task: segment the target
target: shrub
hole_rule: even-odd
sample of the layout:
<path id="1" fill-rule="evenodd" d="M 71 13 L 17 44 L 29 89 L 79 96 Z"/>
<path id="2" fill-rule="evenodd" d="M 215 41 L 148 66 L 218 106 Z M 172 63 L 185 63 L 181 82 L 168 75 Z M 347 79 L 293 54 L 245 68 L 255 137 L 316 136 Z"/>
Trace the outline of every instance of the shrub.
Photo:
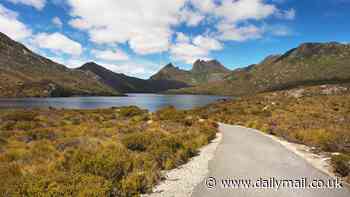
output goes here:
<path id="1" fill-rule="evenodd" d="M 8 114 L 3 117 L 3 120 L 8 121 L 34 121 L 36 116 L 39 114 L 33 111 L 15 111 Z"/>
<path id="2" fill-rule="evenodd" d="M 129 149 L 133 151 L 146 151 L 146 149 L 154 143 L 156 143 L 164 137 L 165 136 L 158 132 L 148 131 L 144 131 L 146 132 L 136 132 L 129 134 L 125 135 L 121 140 L 122 143 Z"/>
<path id="3" fill-rule="evenodd" d="M 16 124 L 14 124 L 12 129 L 27 130 L 33 129 L 37 127 L 37 123 L 32 121 L 17 121 Z"/>
<path id="4" fill-rule="evenodd" d="M 21 160 L 26 160 L 32 157 L 29 150 L 24 148 L 21 148 L 17 147 L 19 148 L 14 148 L 6 149 L 8 150 L 4 153 L 4 157 L 3 157 L 5 161 L 9 162 Z"/>
<path id="5" fill-rule="evenodd" d="M 174 121 L 184 120 L 186 116 L 185 112 L 183 111 L 176 110 L 176 108 L 172 106 L 171 106 L 160 109 L 155 114 L 155 115 L 158 120 L 176 120 Z"/>
<path id="6" fill-rule="evenodd" d="M 141 193 L 145 193 L 149 191 L 150 191 L 153 184 L 150 184 L 148 181 L 148 173 L 146 173 L 141 171 L 137 171 L 130 174 L 121 181 L 120 186 L 120 193 L 116 195 L 118 196 L 127 197 L 135 196 L 139 196 Z"/>
<path id="7" fill-rule="evenodd" d="M 101 176 L 113 180 L 118 180 L 128 173 L 130 171 L 132 163 L 131 164 L 132 159 L 130 154 L 123 147 L 119 146 L 112 146 L 110 147 L 101 147 L 95 150 L 75 149 L 71 149 L 65 153 L 65 158 L 62 166 L 67 169 L 82 173 L 89 173 L 97 176 Z"/>
<path id="8" fill-rule="evenodd" d="M 36 158 L 39 159 L 49 159 L 53 157 L 54 157 L 54 152 L 55 154 L 56 150 L 52 143 L 49 142 L 51 141 L 45 140 L 41 140 L 39 141 L 33 142 L 30 149 L 34 159 Z"/>
<path id="9" fill-rule="evenodd" d="M 154 116 L 151 124 L 147 123 L 151 115 L 146 111 L 133 106 L 119 109 L 99 110 L 55 110 L 54 112 L 46 110 L 24 111 L 6 111 L 0 115 L 0 179 L 6 181 L 0 185 L 0 194 L 7 196 L 127 196 L 136 196 L 151 190 L 154 185 L 161 180 L 161 170 L 174 168 L 182 164 L 197 153 L 197 149 L 215 137 L 216 125 L 211 123 L 210 120 L 198 122 L 197 113 L 184 111 L 178 111 L 174 108 L 167 108 Z"/>
<path id="10" fill-rule="evenodd" d="M 147 113 L 147 110 L 143 110 L 135 106 L 130 106 L 128 107 L 123 107 L 119 109 L 119 114 L 124 117 L 131 117 L 139 115 L 144 115 L 142 114 Z"/>
<path id="11" fill-rule="evenodd" d="M 313 146 L 317 146 L 327 151 L 331 151 L 332 145 L 335 139 L 335 135 L 332 133 L 324 129 L 302 129 L 304 130 L 299 130 L 299 131 L 295 133 L 296 139 L 305 144 L 311 145 Z"/>
<path id="12" fill-rule="evenodd" d="M 335 169 L 336 172 L 340 174 L 340 175 L 344 177 L 350 175 L 350 157 L 349 155 L 341 154 L 339 155 L 334 155 L 332 158 L 332 164 L 334 165 Z"/>
<path id="13" fill-rule="evenodd" d="M 19 186 L 21 196 L 41 196 L 45 197 L 60 196 L 77 196 L 81 197 L 86 196 L 96 197 L 103 196 L 108 196 L 111 189 L 112 183 L 102 177 L 96 176 L 89 174 L 69 174 L 57 173 L 55 174 L 51 174 L 51 176 L 27 175 L 23 181 L 23 184 Z"/>
<path id="14" fill-rule="evenodd" d="M 56 132 L 49 128 L 40 128 L 42 129 L 30 130 L 26 131 L 25 135 L 29 137 L 33 140 L 41 140 L 45 139 L 49 140 L 53 140 L 57 138 L 57 136 Z"/>
<path id="15" fill-rule="evenodd" d="M 23 178 L 20 167 L 18 164 L 12 163 L 0 163 L 0 177 L 1 177 L 3 181 L 0 185 L 0 192 L 1 196 L 20 196 L 20 192 L 19 188 L 23 181 L 22 177 Z"/>

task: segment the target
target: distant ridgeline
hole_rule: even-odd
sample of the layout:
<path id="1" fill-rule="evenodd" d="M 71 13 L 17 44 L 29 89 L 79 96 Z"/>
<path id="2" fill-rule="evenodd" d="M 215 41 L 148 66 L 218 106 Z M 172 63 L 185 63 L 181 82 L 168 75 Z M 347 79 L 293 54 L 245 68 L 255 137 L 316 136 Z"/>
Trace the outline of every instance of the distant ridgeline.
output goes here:
<path id="1" fill-rule="evenodd" d="M 306 43 L 281 55 L 274 55 L 268 57 L 260 63 L 231 71 L 216 60 L 205 61 L 197 59 L 191 70 L 183 70 L 170 63 L 164 67 L 157 73 L 147 80 L 137 78 L 113 72 L 93 62 L 87 63 L 77 69 L 70 69 L 32 52 L 23 45 L 0 33 L 0 97 L 44 97 L 85 95 L 121 95 L 125 93 L 157 93 L 161 92 L 174 93 L 232 95 L 245 95 L 291 88 L 302 85 L 314 85 L 336 83 L 350 83 L 350 45 L 342 44 L 333 42 L 329 43 Z"/>
<path id="2" fill-rule="evenodd" d="M 79 70 L 73 70 L 34 53 L 23 45 L 11 39 L 0 31 L 0 97 L 39 97 L 62 96 L 87 95 L 121 95 L 120 93 L 97 80 L 97 76 L 90 73 L 83 72 Z"/>
<path id="3" fill-rule="evenodd" d="M 282 55 L 278 55 L 270 56 L 265 59 L 261 63 L 244 68 L 235 70 L 226 75 L 224 79 L 212 83 L 204 84 L 193 87 L 169 91 L 172 93 L 210 94 L 239 95 L 243 95 L 254 94 L 260 92 L 272 91 L 292 88 L 297 86 L 329 84 L 350 83 L 350 45 L 332 42 L 330 43 L 306 43 L 301 45 L 297 48 L 295 48 Z"/>

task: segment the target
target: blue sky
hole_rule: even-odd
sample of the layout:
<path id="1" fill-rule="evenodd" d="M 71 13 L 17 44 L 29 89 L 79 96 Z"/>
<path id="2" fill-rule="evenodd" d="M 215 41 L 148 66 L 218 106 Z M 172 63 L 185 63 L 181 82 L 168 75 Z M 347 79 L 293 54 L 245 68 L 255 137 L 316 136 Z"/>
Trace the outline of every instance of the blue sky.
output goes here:
<path id="1" fill-rule="evenodd" d="M 193 62 L 197 59 L 217 59 L 230 69 L 241 67 L 260 62 L 264 58 L 269 55 L 282 53 L 304 42 L 324 42 L 335 41 L 349 43 L 350 23 L 350 0 L 190 0 L 88 0 L 0 0 L 0 31 L 21 42 L 34 51 L 70 67 L 76 67 L 88 61 L 94 61 L 113 71 L 143 78 L 147 78 L 169 62 L 185 69 L 190 69 Z"/>

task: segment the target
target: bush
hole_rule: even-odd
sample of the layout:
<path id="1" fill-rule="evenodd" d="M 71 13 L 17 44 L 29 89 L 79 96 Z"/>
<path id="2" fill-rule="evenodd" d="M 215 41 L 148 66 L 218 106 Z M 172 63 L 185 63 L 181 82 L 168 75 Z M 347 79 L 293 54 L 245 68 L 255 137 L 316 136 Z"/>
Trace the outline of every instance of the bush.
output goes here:
<path id="1" fill-rule="evenodd" d="M 186 115 L 184 111 L 182 111 L 176 110 L 176 108 L 172 106 L 171 106 L 160 109 L 155 114 L 155 115 L 158 120 L 171 120 L 175 121 L 184 120 L 186 117 Z"/>
<path id="2" fill-rule="evenodd" d="M 129 149 L 133 151 L 146 151 L 146 149 L 154 143 L 156 143 L 164 137 L 162 134 L 155 132 L 147 131 L 145 132 L 136 132 L 129 134 L 125 135 L 121 140 L 122 143 Z"/>
<path id="3" fill-rule="evenodd" d="M 26 136 L 30 137 L 33 140 L 45 140 L 43 139 L 49 140 L 53 140 L 57 138 L 57 136 L 56 132 L 49 128 L 41 128 L 43 129 L 30 130 L 26 131 Z"/>
<path id="4" fill-rule="evenodd" d="M 24 182 L 20 187 L 21 196 L 45 196 L 49 197 L 56 196 L 89 196 L 93 197 L 108 196 L 111 189 L 112 183 L 102 177 L 96 176 L 89 174 L 62 174 L 58 173 L 51 176 L 32 176 L 30 175 L 25 177 Z"/>
<path id="5" fill-rule="evenodd" d="M 349 155 L 341 154 L 340 155 L 336 155 L 332 157 L 332 164 L 334 165 L 335 169 L 335 171 L 341 175 L 341 176 L 345 177 L 349 175 L 350 175 L 350 157 Z"/>
<path id="6" fill-rule="evenodd" d="M 126 197 L 137 196 L 138 196 L 143 193 L 145 193 L 151 190 L 152 184 L 151 185 L 148 181 L 148 174 L 144 172 L 140 171 L 138 172 L 134 172 L 130 174 L 121 181 L 120 188 L 120 193 L 116 195 L 119 196 Z"/>
<path id="7" fill-rule="evenodd" d="M 34 121 L 36 116 L 38 115 L 38 113 L 31 111 L 15 111 L 8 114 L 3 117 L 3 120 L 8 121 Z"/>
<path id="8" fill-rule="evenodd" d="M 16 124 L 14 124 L 12 129 L 27 130 L 33 129 L 37 127 L 37 123 L 32 121 L 17 121 Z"/>
<path id="9" fill-rule="evenodd" d="M 136 196 L 149 191 L 161 180 L 161 171 L 165 169 L 172 169 L 186 162 L 190 157 L 195 155 L 199 147 L 206 144 L 215 137 L 216 125 L 208 121 L 198 121 L 197 114 L 184 111 L 178 111 L 174 108 L 166 108 L 152 119 L 152 125 L 147 122 L 151 116 L 146 110 L 142 110 L 136 107 L 127 107 L 118 109 L 98 110 L 59 110 L 51 111 L 45 110 L 25 111 L 21 110 L 0 112 L 0 180 L 7 180 L 0 185 L 0 194 L 6 196 L 124 196 L 128 197 Z"/>
<path id="10" fill-rule="evenodd" d="M 62 165 L 64 168 L 80 173 L 89 173 L 97 176 L 101 176 L 111 180 L 118 180 L 120 179 L 129 172 L 132 166 L 132 158 L 130 154 L 123 147 L 119 146 L 112 146 L 103 148 L 101 147 L 95 150 L 73 149 L 66 151 L 64 161 Z"/>
<path id="11" fill-rule="evenodd" d="M 130 106 L 128 107 L 123 107 L 119 109 L 119 114 L 124 117 L 131 117 L 139 115 L 144 115 L 142 114 L 147 113 L 147 110 L 143 110 L 135 106 Z"/>
<path id="12" fill-rule="evenodd" d="M 0 176 L 1 178 L 5 178 L 0 185 L 0 192 L 1 196 L 20 196 L 20 192 L 19 188 L 23 182 L 23 178 L 20 167 L 18 164 L 12 163 L 10 164 L 0 163 Z"/>
<path id="13" fill-rule="evenodd" d="M 333 146 L 332 145 L 335 139 L 335 134 L 324 129 L 302 129 L 304 130 L 299 130 L 299 131 L 295 133 L 295 138 L 302 143 L 309 145 L 316 146 L 321 148 L 326 151 L 331 151 Z"/>

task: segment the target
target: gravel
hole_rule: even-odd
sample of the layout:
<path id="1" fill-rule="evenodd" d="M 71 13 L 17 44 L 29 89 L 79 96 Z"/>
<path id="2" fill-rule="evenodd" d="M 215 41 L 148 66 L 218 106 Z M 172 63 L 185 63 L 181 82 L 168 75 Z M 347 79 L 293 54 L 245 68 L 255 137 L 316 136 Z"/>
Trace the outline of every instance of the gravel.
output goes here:
<path id="1" fill-rule="evenodd" d="M 169 171 L 165 171 L 165 177 L 166 179 L 153 189 L 153 193 L 144 195 L 141 197 L 190 197 L 193 191 L 194 187 L 200 183 L 206 176 L 209 171 L 208 166 L 210 160 L 214 157 L 215 151 L 222 139 L 222 134 L 217 132 L 217 137 L 211 143 L 204 147 L 199 150 L 199 155 L 191 158 L 189 162 L 178 168 Z"/>

